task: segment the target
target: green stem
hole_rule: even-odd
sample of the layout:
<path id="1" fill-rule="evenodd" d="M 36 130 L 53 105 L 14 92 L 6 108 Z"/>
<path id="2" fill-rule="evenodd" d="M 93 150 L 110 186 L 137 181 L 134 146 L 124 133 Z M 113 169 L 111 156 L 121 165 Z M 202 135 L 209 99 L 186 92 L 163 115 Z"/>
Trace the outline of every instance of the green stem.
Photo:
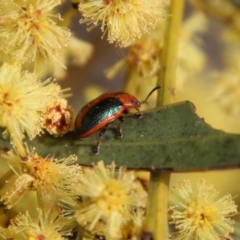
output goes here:
<path id="1" fill-rule="evenodd" d="M 168 219 L 167 215 L 168 201 L 168 189 L 170 177 L 170 172 L 151 172 L 150 180 L 149 193 L 149 197 L 148 201 L 147 208 L 146 222 L 144 228 L 144 234 L 151 236 L 151 239 L 158 240 L 165 239 L 163 240 L 168 240 Z"/>
<path id="2" fill-rule="evenodd" d="M 178 48 L 179 32 L 181 25 L 182 16 L 184 7 L 184 0 L 172 0 L 169 11 L 169 21 L 166 30 L 164 41 L 164 45 L 161 57 L 161 67 L 158 81 L 158 85 L 161 86 L 161 90 L 159 93 L 157 101 L 157 106 L 160 106 L 170 104 L 174 102 L 175 94 L 175 82 L 176 72 Z"/>
<path id="3" fill-rule="evenodd" d="M 168 193 L 170 177 L 170 172 L 156 172 L 153 176 L 155 175 L 156 182 L 157 180 L 159 184 L 156 192 L 155 192 L 157 199 L 157 210 L 155 228 L 155 238 L 153 239 L 168 239 L 169 234 L 168 227 L 168 213 L 167 215 L 168 209 Z"/>
<path id="4" fill-rule="evenodd" d="M 164 45 L 161 58 L 161 67 L 158 81 L 158 85 L 161 86 L 161 91 L 159 91 L 157 101 L 157 106 L 161 106 L 173 103 L 174 102 L 175 82 L 176 71 L 177 63 L 177 59 L 179 32 L 181 25 L 182 16 L 184 7 L 184 0 L 172 0 L 170 5 L 169 12 L 169 21 L 167 26 L 164 41 Z M 167 214 L 168 206 L 168 192 L 170 177 L 171 172 L 151 172 L 150 181 L 149 192 L 149 196 L 147 210 L 146 220 L 144 230 L 144 234 L 148 234 L 155 240 L 168 239 L 168 218 Z"/>

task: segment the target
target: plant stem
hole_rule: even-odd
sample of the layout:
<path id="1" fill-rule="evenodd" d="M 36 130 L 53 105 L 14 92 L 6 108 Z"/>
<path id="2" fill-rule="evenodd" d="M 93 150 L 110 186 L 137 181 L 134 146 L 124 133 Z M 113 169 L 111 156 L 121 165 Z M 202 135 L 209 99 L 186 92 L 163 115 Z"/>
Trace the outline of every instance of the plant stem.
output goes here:
<path id="1" fill-rule="evenodd" d="M 17 152 L 22 159 L 25 159 L 27 157 L 27 153 L 23 145 L 22 138 L 16 134 L 17 130 L 16 132 L 15 130 L 11 123 L 8 123 L 7 127 L 9 132 L 11 133 L 11 137 L 13 145 L 14 145 L 17 150 Z"/>
<path id="2" fill-rule="evenodd" d="M 158 81 L 158 85 L 161 86 L 161 91 L 159 91 L 157 101 L 157 106 L 161 106 L 173 103 L 175 95 L 175 79 L 176 73 L 179 32 L 181 24 L 182 17 L 184 6 L 184 0 L 172 0 L 170 5 L 169 12 L 169 21 L 166 30 L 164 41 L 164 45 L 161 58 L 161 67 Z M 171 172 L 151 172 L 150 181 L 149 192 L 149 196 L 147 210 L 146 221 L 144 229 L 143 238 L 144 240 L 144 237 L 156 240 L 164 239 L 168 239 L 168 218 L 167 214 L 168 204 L 168 192 L 170 177 Z"/>
<path id="3" fill-rule="evenodd" d="M 157 240 L 164 239 L 164 240 L 168 239 L 168 219 L 167 215 L 168 199 L 168 188 L 170 177 L 170 172 L 151 172 L 150 178 L 149 195 L 148 203 L 147 208 L 146 222 L 144 230 L 144 234 L 143 239 L 145 239 L 144 236 L 146 236 L 146 239 L 151 239 Z"/>
<path id="4" fill-rule="evenodd" d="M 182 16 L 184 7 L 184 0 L 172 0 L 169 11 L 169 20 L 167 24 L 165 36 L 164 41 L 164 45 L 162 53 L 160 60 L 161 60 L 161 67 L 159 75 L 158 84 L 162 88 L 158 95 L 157 102 L 157 106 L 161 106 L 173 103 L 175 96 L 175 82 L 176 72 L 178 48 L 179 32 L 181 25 Z"/>

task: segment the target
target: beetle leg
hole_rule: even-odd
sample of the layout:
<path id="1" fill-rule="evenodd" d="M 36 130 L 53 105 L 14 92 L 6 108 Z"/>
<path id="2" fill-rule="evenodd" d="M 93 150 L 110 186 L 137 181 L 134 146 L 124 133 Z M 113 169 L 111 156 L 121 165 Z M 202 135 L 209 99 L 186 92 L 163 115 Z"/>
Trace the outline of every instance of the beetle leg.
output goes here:
<path id="1" fill-rule="evenodd" d="M 139 111 L 139 113 L 130 114 L 132 113 L 127 109 L 128 110 L 124 110 L 123 113 L 132 117 L 137 118 L 141 118 L 142 116 L 142 115 Z"/>
<path id="2" fill-rule="evenodd" d="M 108 126 L 108 124 L 104 126 L 101 130 L 99 134 L 99 136 L 96 147 L 95 151 L 95 155 L 98 155 L 99 153 L 99 152 L 101 141 L 103 137 L 107 130 Z"/>
<path id="3" fill-rule="evenodd" d="M 120 122 L 117 128 L 117 130 L 118 138 L 122 138 L 123 136 L 122 130 L 122 126 L 124 121 L 124 119 L 121 115 L 119 118 L 119 120 Z"/>
<path id="4" fill-rule="evenodd" d="M 132 115 L 134 118 L 142 118 L 142 114 L 140 113 L 136 113 Z"/>
<path id="5" fill-rule="evenodd" d="M 130 112 L 130 110 L 128 109 L 126 109 L 122 112 L 125 114 L 129 114 Z"/>

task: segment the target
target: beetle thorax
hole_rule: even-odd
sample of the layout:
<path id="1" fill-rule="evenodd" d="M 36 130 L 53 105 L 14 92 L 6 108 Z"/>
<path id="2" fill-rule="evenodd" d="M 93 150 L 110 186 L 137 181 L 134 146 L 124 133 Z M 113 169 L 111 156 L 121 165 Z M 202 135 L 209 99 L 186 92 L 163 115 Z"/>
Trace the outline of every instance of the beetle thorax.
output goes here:
<path id="1" fill-rule="evenodd" d="M 125 93 L 123 94 L 121 94 L 121 101 L 125 110 L 132 108 L 134 108 L 138 111 L 139 111 L 140 105 L 141 105 L 137 98 L 129 94 Z"/>

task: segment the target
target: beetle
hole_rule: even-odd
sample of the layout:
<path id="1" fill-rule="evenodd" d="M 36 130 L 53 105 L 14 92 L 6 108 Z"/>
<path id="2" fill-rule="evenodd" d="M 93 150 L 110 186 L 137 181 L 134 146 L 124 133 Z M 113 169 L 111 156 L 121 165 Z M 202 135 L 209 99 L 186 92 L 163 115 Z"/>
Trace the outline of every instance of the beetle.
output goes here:
<path id="1" fill-rule="evenodd" d="M 156 90 L 161 87 L 157 86 L 149 93 L 145 100 L 141 102 L 135 97 L 127 93 L 122 92 L 112 93 L 106 93 L 101 95 L 95 99 L 90 102 L 81 109 L 77 115 L 75 122 L 75 130 L 80 138 L 84 138 L 88 137 L 96 132 L 100 130 L 99 136 L 96 147 L 95 152 L 96 156 L 99 152 L 101 141 L 106 131 L 109 124 L 117 119 L 119 119 L 120 122 L 117 128 L 118 139 L 123 137 L 122 129 L 122 125 L 124 120 L 123 115 L 130 114 L 130 109 L 136 109 L 138 113 L 133 114 L 133 116 L 139 118 L 143 116 L 140 112 L 140 108 L 141 104 L 146 103 L 151 94 Z"/>

